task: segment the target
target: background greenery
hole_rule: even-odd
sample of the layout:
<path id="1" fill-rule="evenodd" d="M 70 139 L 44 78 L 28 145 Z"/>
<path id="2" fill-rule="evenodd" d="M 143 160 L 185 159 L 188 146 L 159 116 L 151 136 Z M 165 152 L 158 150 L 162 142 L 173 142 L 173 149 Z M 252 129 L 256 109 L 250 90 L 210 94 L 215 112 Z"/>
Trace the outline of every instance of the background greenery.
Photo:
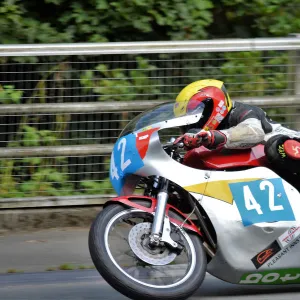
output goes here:
<path id="1" fill-rule="evenodd" d="M 0 24 L 1 28 L 0 43 L 36 43 L 125 41 L 176 40 L 234 37 L 242 38 L 276 36 L 283 36 L 293 32 L 299 32 L 300 22 L 299 0 L 286 1 L 282 0 L 255 0 L 251 1 L 235 0 L 140 0 L 125 1 L 89 0 L 83 1 L 77 0 L 2 0 L 0 7 Z"/>
<path id="2" fill-rule="evenodd" d="M 100 42 L 175 40 L 188 40 L 230 38 L 280 37 L 295 33 L 300 33 L 300 4 L 298 0 L 287 1 L 279 0 L 256 0 L 252 1 L 234 0 L 140 0 L 124 1 L 88 0 L 2 0 L 0 7 L 0 44 Z M 286 93 L 288 86 L 285 66 L 288 61 L 287 53 L 277 53 L 259 51 L 221 54 L 216 53 L 131 56 L 131 72 L 112 63 L 90 64 L 94 57 L 51 57 L 52 66 L 33 64 L 37 62 L 47 62 L 47 58 L 32 57 L 26 58 L 14 58 L 0 57 L 1 84 L 0 89 L 0 104 L 37 103 L 72 101 L 79 101 L 76 97 L 69 99 L 64 88 L 68 87 L 71 72 L 61 73 L 67 70 L 73 71 L 77 68 L 72 64 L 72 60 L 82 62 L 76 84 L 81 88 L 77 92 L 87 96 L 83 101 L 95 101 L 94 97 L 88 97 L 97 94 L 97 101 L 111 100 L 106 95 L 115 94 L 114 100 L 121 101 L 135 100 L 134 93 L 152 95 L 151 99 L 173 99 L 183 85 L 199 78 L 200 74 L 196 60 L 207 60 L 205 76 L 222 79 L 231 89 L 231 96 L 240 96 L 239 91 L 243 91 L 242 96 L 258 96 Z M 72 159 L 64 157 L 58 158 L 27 158 L 19 160 L 0 160 L 0 197 L 63 195 L 83 193 L 107 193 L 112 191 L 109 181 L 105 176 L 103 182 L 91 177 L 71 176 L 72 170 L 68 165 Z M 36 126 L 46 116 L 25 116 L 14 121 L 13 135 L 7 136 L 1 142 L 1 147 L 64 145 L 63 139 L 70 138 L 70 134 L 62 133 L 67 126 L 75 131 L 76 116 L 64 115 L 55 115 L 47 118 L 54 123 L 46 127 Z M 12 62 L 19 62 L 23 69 L 35 72 L 33 76 L 36 81 L 26 82 L 26 78 L 20 80 Z M 172 75 L 178 79 L 171 78 L 157 79 L 154 86 L 150 76 L 163 77 L 162 69 L 175 67 L 171 60 L 178 60 Z M 85 136 L 77 136 L 77 143 L 89 143 L 98 141 L 88 139 L 87 133 L 80 133 Z M 49 88 L 60 87 L 54 98 L 49 96 Z M 101 142 L 106 143 L 113 142 L 110 136 L 101 136 Z M 10 124 L 12 119 L 1 117 L 2 124 Z M 101 157 L 98 162 L 105 163 L 109 158 Z M 75 172 L 86 172 L 83 162 L 82 167 Z M 278 110 L 268 111 L 277 115 L 282 112 Z M 270 70 L 263 68 L 266 64 L 274 67 Z M 85 118 L 99 118 L 99 114 Z M 113 61 L 113 57 L 108 56 L 106 61 Z M 150 96 L 145 96 L 139 100 L 147 100 Z M 121 128 L 123 124 L 119 122 L 117 130 Z M 186 70 L 179 73 L 180 67 Z M 279 121 L 286 121 L 283 116 Z M 136 88 L 132 94 L 132 87 Z"/>

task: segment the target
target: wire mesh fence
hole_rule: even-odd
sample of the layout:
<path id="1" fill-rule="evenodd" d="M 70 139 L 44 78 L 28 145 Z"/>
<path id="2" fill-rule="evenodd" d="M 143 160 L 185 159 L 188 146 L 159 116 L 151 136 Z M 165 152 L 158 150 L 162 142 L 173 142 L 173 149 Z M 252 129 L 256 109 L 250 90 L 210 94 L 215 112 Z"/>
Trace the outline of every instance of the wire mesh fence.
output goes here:
<path id="1" fill-rule="evenodd" d="M 8 115 L 0 115 L 1 124 L 0 125 L 0 147 L 43 146 L 66 145 L 88 144 L 99 143 L 97 144 L 113 143 L 116 139 L 120 132 L 122 123 L 128 123 L 129 117 L 136 112 L 123 113 L 114 113 L 100 112 L 60 114 L 46 114 L 22 115 L 18 114 Z M 123 115 L 124 119 L 121 119 Z"/>
<path id="2" fill-rule="evenodd" d="M 2 103 L 48 103 L 71 102 L 104 101 L 131 101 L 172 100 L 185 85 L 201 78 L 214 78 L 222 80 L 226 83 L 233 97 L 291 94 L 294 92 L 295 78 L 295 62 L 300 56 L 284 51 L 261 51 L 257 52 L 207 53 L 153 54 L 104 56 L 100 57 L 89 57 L 80 62 L 81 57 L 44 57 L 40 60 L 48 60 L 47 62 L 27 63 L 13 63 L 5 62 L 0 65 L 0 83 L 2 87 L 2 94 L 1 99 Z M 55 58 L 55 62 L 50 61 Z"/>
<path id="3" fill-rule="evenodd" d="M 72 151 L 62 156 L 63 148 L 51 155 L 4 157 L 4 149 L 23 148 L 52 147 L 64 147 L 80 145 L 112 145 L 126 124 L 147 106 L 165 101 L 174 101 L 180 90 L 189 83 L 206 78 L 214 78 L 224 81 L 232 99 L 251 103 L 253 99 L 274 119 L 292 127 L 300 129 L 299 107 L 300 81 L 299 53 L 300 41 L 298 48 L 287 51 L 265 46 L 261 50 L 230 51 L 222 50 L 222 45 L 217 43 L 219 48 L 213 52 L 203 50 L 192 53 L 159 53 L 115 54 L 97 55 L 34 56 L 16 57 L 0 56 L 0 102 L 2 106 L 0 113 L 0 198 L 21 197 L 54 196 L 113 193 L 108 178 L 109 153 L 99 155 L 89 154 L 72 155 Z M 107 110 L 98 107 L 96 103 L 109 103 L 115 108 Z M 59 109 L 64 104 L 78 107 L 77 111 Z M 79 107 L 90 103 L 89 108 L 81 112 Z M 136 108 L 122 104 L 136 102 Z M 272 103 L 272 97 L 281 99 Z M 288 101 L 292 97 L 293 103 Z"/>
<path id="4" fill-rule="evenodd" d="M 1 196 L 4 198 L 23 197 L 50 196 L 84 195 L 85 194 L 106 194 L 111 192 L 107 176 L 107 171 L 109 155 L 89 155 L 85 156 L 71 156 L 49 157 L 40 157 L 0 159 L 0 170 L 1 174 L 0 189 Z"/>

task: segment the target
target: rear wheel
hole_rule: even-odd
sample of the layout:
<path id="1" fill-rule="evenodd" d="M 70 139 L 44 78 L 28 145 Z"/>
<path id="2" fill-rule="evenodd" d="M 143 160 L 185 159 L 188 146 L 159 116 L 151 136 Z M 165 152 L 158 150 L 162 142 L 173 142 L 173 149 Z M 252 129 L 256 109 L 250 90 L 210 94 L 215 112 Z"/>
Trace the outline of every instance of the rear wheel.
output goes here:
<path id="1" fill-rule="evenodd" d="M 139 210 L 130 208 L 125 208 L 118 204 L 114 204 L 107 207 L 97 216 L 90 230 L 89 239 L 89 248 L 92 259 L 97 269 L 106 281 L 117 290 L 128 297 L 134 299 L 185 299 L 192 295 L 201 284 L 204 278 L 206 271 L 206 256 L 200 239 L 196 236 L 192 234 L 188 234 L 176 225 L 171 224 L 171 237 L 182 247 L 181 251 L 175 251 L 162 244 L 156 247 L 149 246 L 149 237 L 153 220 L 153 214 Z"/>

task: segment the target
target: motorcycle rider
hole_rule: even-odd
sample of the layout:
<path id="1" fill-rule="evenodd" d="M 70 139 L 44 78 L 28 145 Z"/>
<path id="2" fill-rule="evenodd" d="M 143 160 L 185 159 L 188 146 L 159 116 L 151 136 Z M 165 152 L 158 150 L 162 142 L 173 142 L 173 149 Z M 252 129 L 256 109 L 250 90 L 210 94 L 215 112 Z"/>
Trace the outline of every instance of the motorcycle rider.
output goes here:
<path id="1" fill-rule="evenodd" d="M 201 120 L 197 124 L 193 124 L 194 128 L 188 128 L 187 132 L 176 140 L 175 144 L 182 140 L 187 150 L 203 146 L 211 150 L 234 149 L 247 149 L 261 143 L 265 144 L 265 153 L 270 162 L 281 169 L 292 171 L 293 173 L 300 172 L 300 133 L 296 131 L 289 129 L 270 119 L 261 108 L 243 103 L 231 100 L 223 82 L 215 79 L 207 79 L 194 82 L 188 85 L 181 90 L 176 99 L 174 106 L 174 115 L 180 116 L 194 110 L 199 106 L 203 106 L 203 112 Z"/>

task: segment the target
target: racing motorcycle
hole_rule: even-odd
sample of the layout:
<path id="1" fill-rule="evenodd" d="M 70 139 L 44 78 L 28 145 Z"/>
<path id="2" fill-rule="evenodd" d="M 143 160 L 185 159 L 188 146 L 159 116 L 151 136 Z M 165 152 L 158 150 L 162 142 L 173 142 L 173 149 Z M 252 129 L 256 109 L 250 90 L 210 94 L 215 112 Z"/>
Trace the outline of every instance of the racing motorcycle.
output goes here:
<path id="1" fill-rule="evenodd" d="M 262 144 L 247 150 L 233 151 L 211 151 L 202 147 L 186 152 L 181 143 L 174 144 L 172 136 L 179 136 L 182 128 L 186 130 L 201 119 L 203 111 L 201 107 L 180 117 L 174 116 L 172 103 L 166 103 L 155 107 L 139 115 L 128 123 L 114 146 L 111 156 L 110 179 L 114 188 L 119 196 L 107 202 L 92 224 L 89 235 L 89 246 L 91 257 L 98 271 L 107 282 L 119 292 L 132 299 L 185 299 L 192 295 L 201 285 L 207 272 L 222 280 L 237 284 L 279 284 L 300 283 L 299 243 L 300 239 L 300 196 L 297 188 L 272 169 L 265 156 Z"/>

